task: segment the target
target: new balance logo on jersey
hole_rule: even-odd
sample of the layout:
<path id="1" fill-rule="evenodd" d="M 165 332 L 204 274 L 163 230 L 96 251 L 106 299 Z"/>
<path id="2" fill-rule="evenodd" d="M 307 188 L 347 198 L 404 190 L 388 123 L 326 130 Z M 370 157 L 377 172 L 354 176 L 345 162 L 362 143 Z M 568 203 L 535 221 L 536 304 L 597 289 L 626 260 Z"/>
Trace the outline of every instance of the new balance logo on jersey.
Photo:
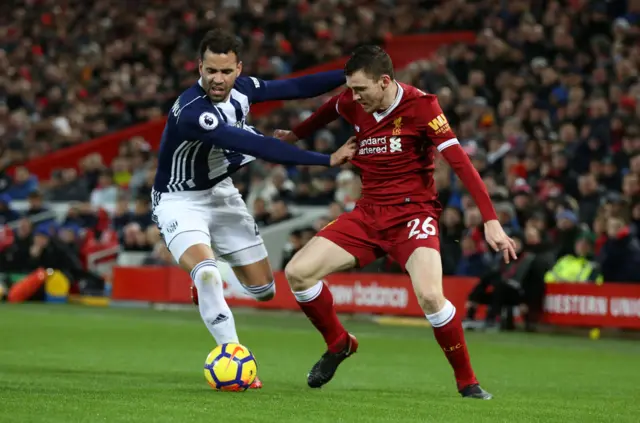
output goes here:
<path id="1" fill-rule="evenodd" d="M 228 320 L 229 318 L 227 315 L 220 313 L 214 320 L 210 322 L 211 325 L 215 325 L 219 324 Z"/>
<path id="2" fill-rule="evenodd" d="M 439 115 L 428 123 L 428 124 L 433 131 L 437 134 L 439 134 L 450 130 L 450 127 L 448 122 L 444 114 L 439 114 Z"/>
<path id="3" fill-rule="evenodd" d="M 391 137 L 390 140 L 390 152 L 402 152 L 402 148 L 401 139 L 400 137 Z"/>

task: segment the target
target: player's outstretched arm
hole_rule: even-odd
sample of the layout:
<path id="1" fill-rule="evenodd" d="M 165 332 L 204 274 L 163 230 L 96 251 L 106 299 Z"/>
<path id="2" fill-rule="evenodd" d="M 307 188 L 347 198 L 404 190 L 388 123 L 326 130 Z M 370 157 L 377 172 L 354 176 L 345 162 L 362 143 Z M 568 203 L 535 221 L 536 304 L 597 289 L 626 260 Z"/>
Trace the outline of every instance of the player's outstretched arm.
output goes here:
<path id="1" fill-rule="evenodd" d="M 499 222 L 489 194 L 481 177 L 462 148 L 457 138 L 451 129 L 435 97 L 425 97 L 425 127 L 428 138 L 435 144 L 438 150 L 449 164 L 468 190 L 475 202 L 483 217 L 485 224 L 485 237 L 490 246 L 496 251 L 502 251 L 505 262 L 509 263 L 510 259 L 517 259 L 514 241 L 507 236 Z"/>
<path id="2" fill-rule="evenodd" d="M 205 111 L 194 119 L 186 118 L 180 122 L 180 130 L 187 139 L 196 139 L 204 143 L 211 144 L 218 147 L 254 156 L 275 163 L 287 165 L 307 165 L 336 166 L 344 163 L 352 158 L 355 153 L 355 147 L 340 150 L 330 156 L 314 152 L 303 150 L 272 137 L 257 135 L 242 129 L 237 128 L 220 121 L 214 113 Z"/>
<path id="3" fill-rule="evenodd" d="M 253 91 L 252 102 L 260 102 L 276 100 L 287 100 L 311 98 L 327 93 L 343 85 L 346 81 L 343 70 L 335 70 L 292 78 L 267 81 L 252 77 L 250 79 L 253 85 L 252 89 Z"/>
<path id="4" fill-rule="evenodd" d="M 275 137 L 283 141 L 290 143 L 294 143 L 311 135 L 318 130 L 337 119 L 340 116 L 336 107 L 339 95 L 333 97 L 325 103 L 316 111 L 310 116 L 291 130 L 292 131 L 280 130 L 276 130 L 274 134 Z"/>

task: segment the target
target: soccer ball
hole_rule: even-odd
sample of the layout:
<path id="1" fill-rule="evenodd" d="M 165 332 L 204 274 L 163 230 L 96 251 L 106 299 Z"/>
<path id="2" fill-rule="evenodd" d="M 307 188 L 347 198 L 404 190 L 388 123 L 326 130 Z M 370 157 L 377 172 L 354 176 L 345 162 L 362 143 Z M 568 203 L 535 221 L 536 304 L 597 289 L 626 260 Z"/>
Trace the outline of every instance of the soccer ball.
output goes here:
<path id="1" fill-rule="evenodd" d="M 242 345 L 235 343 L 226 343 L 218 346 L 210 352 L 205 361 L 204 370 L 204 374 L 208 383 L 214 390 L 225 391 L 244 391 L 248 389 L 255 380 L 257 373 L 257 363 L 253 355 L 249 349 Z"/>

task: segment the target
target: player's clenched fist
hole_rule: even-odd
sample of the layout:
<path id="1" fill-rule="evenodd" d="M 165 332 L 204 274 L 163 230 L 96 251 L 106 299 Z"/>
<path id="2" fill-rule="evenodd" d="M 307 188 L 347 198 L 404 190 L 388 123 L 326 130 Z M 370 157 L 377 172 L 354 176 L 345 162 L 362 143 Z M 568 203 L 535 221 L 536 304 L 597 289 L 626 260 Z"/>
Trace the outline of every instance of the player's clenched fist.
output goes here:
<path id="1" fill-rule="evenodd" d="M 515 260 L 517 259 L 515 242 L 507 236 L 498 220 L 491 220 L 486 222 L 484 226 L 485 230 L 485 237 L 488 243 L 495 252 L 502 251 L 505 263 L 509 263 L 511 258 Z"/>
<path id="2" fill-rule="evenodd" d="M 347 142 L 331 155 L 331 166 L 337 166 L 341 165 L 345 163 L 353 158 L 357 150 L 357 145 L 356 138 L 357 137 L 353 136 L 347 140 Z"/>

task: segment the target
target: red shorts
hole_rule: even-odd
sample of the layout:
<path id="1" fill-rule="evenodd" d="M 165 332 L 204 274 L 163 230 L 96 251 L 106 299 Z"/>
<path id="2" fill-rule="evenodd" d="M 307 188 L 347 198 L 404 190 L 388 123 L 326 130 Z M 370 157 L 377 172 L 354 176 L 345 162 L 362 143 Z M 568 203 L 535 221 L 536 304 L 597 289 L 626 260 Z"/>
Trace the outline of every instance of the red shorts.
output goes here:
<path id="1" fill-rule="evenodd" d="M 342 215 L 322 229 L 317 235 L 325 238 L 335 243 L 355 257 L 360 267 L 365 266 L 378 258 L 387 254 L 399 263 L 403 268 L 414 250 L 420 247 L 427 247 L 440 251 L 439 233 L 438 222 L 441 212 L 441 206 L 436 201 L 427 203 L 410 203 L 384 206 L 374 205 L 357 205 L 353 211 Z"/>

